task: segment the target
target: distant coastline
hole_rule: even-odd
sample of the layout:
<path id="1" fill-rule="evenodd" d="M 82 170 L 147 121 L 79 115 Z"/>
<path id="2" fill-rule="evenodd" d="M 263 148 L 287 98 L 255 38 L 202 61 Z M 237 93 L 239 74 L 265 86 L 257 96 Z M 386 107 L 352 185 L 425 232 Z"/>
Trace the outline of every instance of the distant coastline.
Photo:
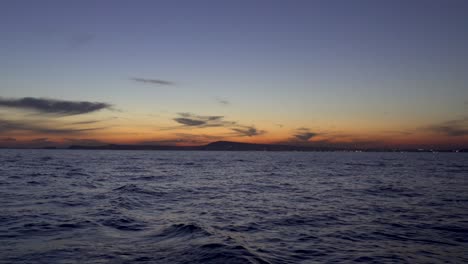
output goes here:
<path id="1" fill-rule="evenodd" d="M 321 147 L 305 146 L 283 145 L 279 144 L 260 144 L 236 142 L 224 141 L 217 141 L 205 145 L 195 146 L 181 146 L 159 145 L 127 145 L 117 144 L 95 145 L 72 145 L 68 147 L 54 147 L 32 148 L 22 148 L 25 149 L 59 149 L 82 150 L 125 150 L 168 151 L 259 151 L 282 152 L 333 152 L 337 151 L 348 152 L 447 152 L 468 153 L 468 149 L 407 149 L 369 148 L 370 149 L 358 148 L 355 149 L 347 148 Z"/>

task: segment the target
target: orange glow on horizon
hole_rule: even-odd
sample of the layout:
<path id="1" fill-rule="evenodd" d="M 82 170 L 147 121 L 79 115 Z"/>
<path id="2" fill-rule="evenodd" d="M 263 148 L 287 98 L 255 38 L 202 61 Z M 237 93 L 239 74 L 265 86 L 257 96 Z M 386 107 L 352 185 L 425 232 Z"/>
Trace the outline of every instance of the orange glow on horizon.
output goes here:
<path id="1" fill-rule="evenodd" d="M 29 134 L 23 133 L 20 135 L 1 135 L 5 140 L 9 138 L 14 138 L 15 140 L 0 142 L 4 145 L 38 144 L 46 142 L 50 144 L 62 145 L 83 144 L 144 144 L 165 145 L 188 146 L 194 146 L 207 144 L 216 141 L 228 141 L 263 144 L 282 144 L 312 146 L 346 146 L 360 148 L 378 148 L 380 147 L 389 148 L 462 148 L 468 146 L 468 136 L 454 137 L 446 137 L 424 133 L 416 133 L 408 135 L 380 135 L 376 133 L 369 135 L 338 134 L 330 133 L 319 134 L 310 138 L 308 141 L 301 141 L 294 138 L 294 133 L 290 132 L 267 133 L 253 137 L 217 134 L 208 130 L 203 133 L 198 134 L 193 132 L 190 134 L 174 133 L 167 131 L 159 131 L 153 134 L 149 133 L 139 133 L 122 130 L 113 133 L 113 131 L 88 133 L 87 134 L 70 136 L 39 134 Z"/>

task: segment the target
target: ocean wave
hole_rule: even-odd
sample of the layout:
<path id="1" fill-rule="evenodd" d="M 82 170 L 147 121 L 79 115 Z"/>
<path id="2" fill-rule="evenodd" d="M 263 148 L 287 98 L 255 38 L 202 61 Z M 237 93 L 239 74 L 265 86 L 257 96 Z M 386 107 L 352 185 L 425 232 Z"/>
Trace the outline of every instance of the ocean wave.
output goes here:
<path id="1" fill-rule="evenodd" d="M 467 263 L 468 229 L 468 187 L 464 171 L 467 167 L 465 155 L 431 154 L 404 155 L 393 153 L 364 154 L 340 153 L 186 152 L 78 151 L 0 150 L 0 263 L 244 263 L 346 263 L 355 262 L 378 263 Z"/>
<path id="2" fill-rule="evenodd" d="M 155 191 L 145 188 L 142 187 L 135 184 L 126 184 L 122 186 L 121 186 L 112 190 L 115 192 L 117 192 L 125 194 L 139 194 L 152 195 L 156 195 L 158 196 L 164 194 L 161 192 Z"/>
<path id="3" fill-rule="evenodd" d="M 252 252 L 244 246 L 237 244 L 228 238 L 222 237 L 209 231 L 197 224 L 193 223 L 182 223 L 178 224 L 173 224 L 165 228 L 156 234 L 151 235 L 151 241 L 163 245 L 175 246 L 178 249 L 176 255 L 167 256 L 163 259 L 168 263 L 247 263 L 268 264 L 269 262 Z"/>
<path id="4" fill-rule="evenodd" d="M 104 219 L 99 220 L 98 222 L 104 226 L 109 227 L 120 230 L 127 231 L 139 231 L 144 230 L 147 226 L 143 221 L 132 218 L 127 216 L 119 215 L 112 215 Z"/>

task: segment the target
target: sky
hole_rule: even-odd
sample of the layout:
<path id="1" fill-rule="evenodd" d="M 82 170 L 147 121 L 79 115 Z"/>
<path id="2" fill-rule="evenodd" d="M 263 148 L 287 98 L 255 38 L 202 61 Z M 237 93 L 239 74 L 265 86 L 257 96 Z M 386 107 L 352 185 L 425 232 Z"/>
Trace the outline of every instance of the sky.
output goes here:
<path id="1" fill-rule="evenodd" d="M 358 148 L 460 148 L 468 146 L 468 1 L 459 0 L 389 1 L 380 0 L 202 1 L 37 1 L 7 0 L 0 3 L 0 146 L 63 146 L 75 144 L 109 144 L 200 145 L 219 140 L 246 142 Z"/>

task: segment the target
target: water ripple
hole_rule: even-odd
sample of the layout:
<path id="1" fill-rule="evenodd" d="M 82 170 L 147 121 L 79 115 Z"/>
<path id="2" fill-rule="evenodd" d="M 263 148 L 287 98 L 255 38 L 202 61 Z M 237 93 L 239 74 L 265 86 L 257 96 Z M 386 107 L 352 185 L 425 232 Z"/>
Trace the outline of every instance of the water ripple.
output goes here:
<path id="1" fill-rule="evenodd" d="M 295 263 L 468 263 L 468 203 L 467 154 L 396 153 L 319 153 L 120 151 L 12 150 L 0 150 L 0 263 Z"/>

